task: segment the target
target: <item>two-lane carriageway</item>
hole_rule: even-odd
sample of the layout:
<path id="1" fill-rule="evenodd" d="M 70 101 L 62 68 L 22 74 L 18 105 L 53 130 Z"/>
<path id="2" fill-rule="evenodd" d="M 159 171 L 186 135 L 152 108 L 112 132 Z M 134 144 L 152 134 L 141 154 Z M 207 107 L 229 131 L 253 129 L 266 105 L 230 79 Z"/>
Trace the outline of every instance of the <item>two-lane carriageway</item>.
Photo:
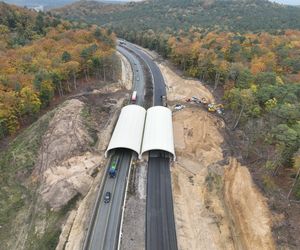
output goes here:
<path id="1" fill-rule="evenodd" d="M 144 105 L 145 85 L 145 79 L 142 66 L 139 61 L 137 57 L 131 53 L 126 49 L 121 46 L 117 46 L 117 50 L 127 58 L 131 65 L 131 66 L 133 73 L 133 90 L 137 91 L 137 100 L 136 104 L 142 106 Z"/>
<path id="2" fill-rule="evenodd" d="M 84 249 L 89 250 L 114 250 L 118 248 L 121 228 L 122 208 L 124 201 L 129 172 L 132 156 L 132 151 L 124 149 L 117 149 L 111 158 L 104 177 L 104 184 L 99 188 L 98 199 L 96 202 L 90 225 L 84 245 Z M 137 104 L 143 106 L 144 102 L 145 84 L 145 79 L 143 70 L 139 60 L 134 54 L 119 46 L 117 46 L 117 50 L 127 58 L 131 66 L 133 73 L 133 90 L 137 90 Z M 116 178 L 108 178 L 108 170 L 112 160 L 118 158 L 117 174 Z M 110 203 L 104 203 L 104 197 L 106 192 L 111 192 L 111 199 Z"/>
<path id="3" fill-rule="evenodd" d="M 164 151 L 157 150 L 149 152 L 147 186 L 146 223 L 146 250 L 177 250 L 176 226 L 175 225 L 172 192 L 170 166 L 170 160 L 169 155 Z M 164 79 L 159 68 L 150 56 L 139 47 L 131 43 L 127 42 L 123 46 L 129 50 L 133 51 L 137 55 L 145 62 L 152 76 L 154 90 L 153 105 L 156 106 L 163 106 L 161 96 L 166 96 L 166 87 Z"/>
<path id="4" fill-rule="evenodd" d="M 162 101 L 161 96 L 166 96 L 166 87 L 164 79 L 162 74 L 158 66 L 157 65 L 149 55 L 142 50 L 137 46 L 131 43 L 127 42 L 125 43 L 127 44 L 122 46 L 132 51 L 137 55 L 145 62 L 148 67 L 152 77 L 153 83 L 154 92 L 153 101 L 153 106 L 157 106 L 162 105 Z"/>
<path id="5" fill-rule="evenodd" d="M 119 232 L 121 217 L 122 207 L 125 189 L 129 168 L 131 163 L 132 153 L 130 150 L 122 149 L 118 149 L 112 157 L 109 165 L 106 172 L 106 178 L 103 186 L 102 193 L 100 197 L 99 204 L 93 223 L 93 229 L 87 241 L 86 249 L 95 250 L 113 250 L 117 249 L 118 245 Z M 108 170 L 112 161 L 118 160 L 117 167 L 117 174 L 115 178 L 108 178 Z M 111 201 L 108 203 L 104 203 L 104 197 L 106 192 L 111 192 Z"/>

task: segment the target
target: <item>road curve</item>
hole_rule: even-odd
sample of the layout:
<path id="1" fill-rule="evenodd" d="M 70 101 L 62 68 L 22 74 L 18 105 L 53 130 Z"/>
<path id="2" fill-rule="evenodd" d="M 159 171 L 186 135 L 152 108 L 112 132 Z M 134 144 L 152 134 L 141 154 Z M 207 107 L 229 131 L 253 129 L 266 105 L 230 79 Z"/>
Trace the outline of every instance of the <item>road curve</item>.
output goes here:
<path id="1" fill-rule="evenodd" d="M 144 105 L 145 85 L 145 80 L 142 67 L 137 57 L 131 53 L 126 49 L 121 46 L 117 46 L 117 50 L 127 58 L 131 65 L 133 73 L 133 90 L 137 91 L 137 100 L 136 104 L 142 106 Z"/>
<path id="2" fill-rule="evenodd" d="M 130 49 L 144 61 L 148 67 L 152 76 L 154 85 L 154 93 L 153 102 L 154 100 L 153 106 L 158 106 L 162 105 L 162 101 L 161 96 L 166 96 L 166 86 L 164 80 L 164 79 L 160 70 L 156 63 L 150 58 L 148 54 L 143 51 L 138 47 L 131 43 L 127 42 L 126 41 L 126 45 L 122 45 L 126 48 Z"/>

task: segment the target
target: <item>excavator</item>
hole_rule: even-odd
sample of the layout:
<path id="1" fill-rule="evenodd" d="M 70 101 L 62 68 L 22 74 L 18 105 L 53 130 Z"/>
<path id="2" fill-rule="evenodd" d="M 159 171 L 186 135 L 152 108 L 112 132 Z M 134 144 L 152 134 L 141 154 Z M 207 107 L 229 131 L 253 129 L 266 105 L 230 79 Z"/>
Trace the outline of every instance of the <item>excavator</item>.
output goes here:
<path id="1" fill-rule="evenodd" d="M 209 112 L 216 112 L 220 115 L 224 115 L 224 106 L 222 104 L 208 103 L 207 99 L 203 97 L 203 98 L 200 99 L 194 96 L 185 100 L 187 101 L 185 102 L 194 102 L 194 103 L 203 105 Z"/>
<path id="2" fill-rule="evenodd" d="M 224 114 L 224 106 L 221 104 L 217 104 L 211 103 L 207 105 L 208 111 L 211 112 L 216 112 L 221 115 Z"/>

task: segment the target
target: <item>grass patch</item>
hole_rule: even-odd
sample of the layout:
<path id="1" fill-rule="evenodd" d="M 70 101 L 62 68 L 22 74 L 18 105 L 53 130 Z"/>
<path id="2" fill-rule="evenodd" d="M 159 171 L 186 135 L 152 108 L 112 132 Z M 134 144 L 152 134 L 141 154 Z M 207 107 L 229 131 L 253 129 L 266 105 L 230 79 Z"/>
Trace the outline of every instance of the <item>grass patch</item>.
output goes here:
<path id="1" fill-rule="evenodd" d="M 276 185 L 273 179 L 268 175 L 263 175 L 262 178 L 263 188 L 265 192 L 270 193 L 270 194 L 276 190 Z"/>
<path id="2" fill-rule="evenodd" d="M 89 146 L 91 147 L 95 146 L 95 145 L 98 139 L 97 132 L 97 131 L 95 128 L 95 123 L 92 118 L 91 111 L 91 110 L 86 104 L 82 109 L 80 113 L 84 126 L 86 127 L 88 132 L 90 136 L 93 140 L 90 144 Z"/>
<path id="3" fill-rule="evenodd" d="M 53 110 L 42 117 L 28 128 L 26 129 L 11 142 L 7 149 L 0 154 L 0 181 L 1 185 L 0 196 L 0 223 L 1 227 L 0 232 L 0 242 L 4 243 L 5 241 L 10 240 L 10 236 L 12 228 L 12 224 L 18 212 L 27 209 L 26 205 L 29 203 L 32 197 L 31 194 L 32 190 L 25 188 L 22 184 L 31 174 L 35 164 L 38 155 L 38 151 L 41 144 L 42 138 L 48 127 L 49 122 L 54 114 Z"/>
<path id="4" fill-rule="evenodd" d="M 25 249 L 36 250 L 54 250 L 56 247 L 58 243 L 60 234 L 61 234 L 61 228 L 57 225 L 55 224 L 50 227 L 47 227 L 47 229 L 43 235 L 43 236 L 39 238 L 37 237 L 33 237 L 31 240 L 31 244 Z"/>
<path id="5" fill-rule="evenodd" d="M 61 232 L 61 222 L 65 219 L 68 212 L 75 208 L 77 201 L 81 198 L 81 194 L 77 194 L 62 208 L 59 211 L 55 212 L 48 209 L 47 210 L 46 214 L 41 216 L 40 220 L 46 220 L 46 224 L 47 226 L 45 231 L 42 235 L 40 232 L 36 232 L 34 227 L 32 228 L 26 243 L 27 243 L 25 248 L 29 250 L 50 250 L 55 249 L 58 243 Z"/>
<path id="6" fill-rule="evenodd" d="M 217 190 L 215 191 L 219 192 L 223 190 L 223 183 L 222 176 L 216 174 L 211 172 L 209 172 L 205 179 L 206 184 L 209 192 L 213 192 L 213 190 Z"/>
<path id="7" fill-rule="evenodd" d="M 300 181 L 299 179 L 295 187 L 295 196 L 297 200 L 300 200 Z"/>

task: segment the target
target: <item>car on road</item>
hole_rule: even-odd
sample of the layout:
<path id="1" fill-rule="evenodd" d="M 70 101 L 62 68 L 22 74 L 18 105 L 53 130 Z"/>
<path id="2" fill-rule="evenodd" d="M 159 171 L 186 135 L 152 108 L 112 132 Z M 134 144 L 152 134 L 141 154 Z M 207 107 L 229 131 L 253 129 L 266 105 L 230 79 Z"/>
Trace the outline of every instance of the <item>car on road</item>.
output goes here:
<path id="1" fill-rule="evenodd" d="M 109 203 L 111 199 L 111 192 L 106 192 L 105 195 L 104 199 L 104 203 Z"/>

